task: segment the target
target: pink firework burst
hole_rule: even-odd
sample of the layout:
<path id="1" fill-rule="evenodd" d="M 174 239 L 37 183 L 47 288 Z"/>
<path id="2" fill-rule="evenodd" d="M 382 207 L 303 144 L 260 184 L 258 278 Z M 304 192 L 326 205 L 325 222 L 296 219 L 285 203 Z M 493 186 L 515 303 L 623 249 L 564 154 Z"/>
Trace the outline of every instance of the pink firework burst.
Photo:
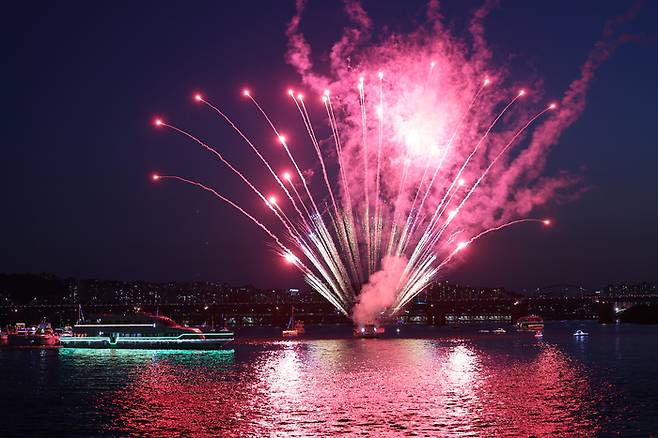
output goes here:
<path id="1" fill-rule="evenodd" d="M 243 208 L 203 184 L 180 177 L 160 177 L 185 182 L 207 190 L 248 217 L 272 238 L 284 260 L 302 271 L 308 283 L 339 310 L 360 324 L 393 316 L 452 264 L 467 256 L 473 242 L 487 234 L 509 226 L 529 222 L 550 225 L 550 220 L 525 217 L 574 182 L 572 178 L 540 176 L 549 148 L 584 109 L 584 96 L 595 68 L 610 54 L 598 45 L 560 103 L 541 101 L 533 88 L 515 86 L 503 69 L 492 66 L 490 53 L 484 41 L 481 21 L 486 15 L 486 7 L 477 12 L 471 23 L 472 47 L 452 36 L 438 21 L 438 13 L 430 7 L 431 26 L 408 35 L 396 35 L 376 44 L 367 43 L 372 24 L 361 7 L 350 1 L 346 10 L 353 24 L 330 51 L 331 69 L 326 75 L 314 72 L 309 45 L 298 30 L 303 5 L 302 1 L 288 28 L 290 47 L 287 59 L 299 72 L 305 85 L 303 92 L 289 88 L 286 98 L 299 114 L 320 170 L 313 176 L 303 170 L 274 118 L 255 98 L 253 89 L 241 91 L 278 140 L 278 149 L 289 162 L 289 171 L 277 173 L 254 142 L 219 107 L 198 93 L 194 98 L 219 115 L 247 144 L 278 186 L 278 192 L 266 195 L 216 149 L 186 131 L 169 123 L 155 123 L 173 130 L 211 152 L 259 197 L 279 223 L 278 230 L 270 229 Z"/>

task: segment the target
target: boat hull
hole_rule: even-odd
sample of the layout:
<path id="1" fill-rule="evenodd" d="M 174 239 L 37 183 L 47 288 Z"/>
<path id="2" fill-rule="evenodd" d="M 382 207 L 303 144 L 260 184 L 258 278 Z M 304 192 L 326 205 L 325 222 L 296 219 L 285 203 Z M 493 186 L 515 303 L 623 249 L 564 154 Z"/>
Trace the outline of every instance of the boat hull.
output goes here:
<path id="1" fill-rule="evenodd" d="M 58 344 L 58 337 L 54 336 L 46 336 L 24 335 L 14 335 L 10 334 L 7 339 L 7 344 L 11 346 L 52 346 Z"/>
<path id="2" fill-rule="evenodd" d="M 60 345 L 65 348 L 117 349 L 156 349 L 179 350 L 232 350 L 232 339 L 152 339 L 144 338 L 140 339 L 132 338 L 120 338 L 113 340 L 108 337 L 62 337 L 60 340 Z"/>
<path id="3" fill-rule="evenodd" d="M 384 327 L 376 327 L 373 325 L 367 325 L 364 327 L 360 327 L 355 328 L 353 332 L 353 336 L 357 338 L 378 338 L 382 336 L 385 332 Z"/>

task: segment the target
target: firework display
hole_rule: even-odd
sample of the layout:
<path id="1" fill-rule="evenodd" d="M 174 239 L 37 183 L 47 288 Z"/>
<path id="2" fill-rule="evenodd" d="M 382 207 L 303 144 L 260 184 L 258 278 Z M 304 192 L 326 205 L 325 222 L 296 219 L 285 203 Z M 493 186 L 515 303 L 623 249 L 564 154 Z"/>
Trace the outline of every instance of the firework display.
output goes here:
<path id="1" fill-rule="evenodd" d="M 206 190 L 244 215 L 271 238 L 283 260 L 301 270 L 308 284 L 341 312 L 359 323 L 393 317 L 445 270 L 459 260 L 474 241 L 490 233 L 516 224 L 535 223 L 547 227 L 551 220 L 533 216 L 533 209 L 573 186 L 573 178 L 562 175 L 547 177 L 542 172 L 549 148 L 582 110 L 582 101 L 592 71 L 603 58 L 595 53 L 559 104 L 541 99 L 538 87 L 524 88 L 515 83 L 505 69 L 492 66 L 491 53 L 483 41 L 481 23 L 475 18 L 470 27 L 474 42 L 470 45 L 447 32 L 435 18 L 433 27 L 406 35 L 394 35 L 374 44 L 365 37 L 372 26 L 361 7 L 348 11 L 353 24 L 331 50 L 329 74 L 322 75 L 313 71 L 309 46 L 298 30 L 301 8 L 290 24 L 288 62 L 299 71 L 304 85 L 283 91 L 282 96 L 298 112 L 307 140 L 290 143 L 283 131 L 299 120 L 277 121 L 277 113 L 268 111 L 253 90 L 241 90 L 245 100 L 272 133 L 278 144 L 257 145 L 210 97 L 198 93 L 192 98 L 222 119 L 246 143 L 276 184 L 277 193 L 265 193 L 217 149 L 166 119 L 156 119 L 156 126 L 170 129 L 196 143 L 220 160 L 223 166 L 260 198 L 278 224 L 275 228 L 213 188 L 192 179 L 171 175 L 153 175 L 153 180 L 172 179 Z M 317 172 L 308 172 L 294 153 L 302 147 L 313 148 Z M 288 160 L 290 170 L 278 171 L 265 157 L 274 148 Z"/>

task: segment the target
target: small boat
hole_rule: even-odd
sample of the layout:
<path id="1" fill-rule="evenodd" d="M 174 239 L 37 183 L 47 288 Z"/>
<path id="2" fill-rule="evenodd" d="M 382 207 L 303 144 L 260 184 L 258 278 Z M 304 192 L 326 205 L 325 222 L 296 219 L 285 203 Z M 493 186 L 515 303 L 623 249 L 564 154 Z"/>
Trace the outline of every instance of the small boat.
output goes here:
<path id="1" fill-rule="evenodd" d="M 506 330 L 502 328 L 497 328 L 493 330 L 492 333 L 497 334 L 502 334 L 506 333 Z"/>
<path id="2" fill-rule="evenodd" d="M 575 332 L 574 332 L 573 336 L 580 337 L 584 336 L 588 336 L 589 334 L 588 332 L 584 332 L 580 329 Z"/>
<path id="3" fill-rule="evenodd" d="M 12 332 L 9 333 L 7 337 L 7 343 L 12 346 L 46 346 L 57 345 L 59 342 L 59 337 L 53 330 L 50 323 L 42 322 L 36 327 L 26 327 L 25 323 L 17 323 Z"/>
<path id="4" fill-rule="evenodd" d="M 490 330 L 482 329 L 477 332 L 481 333 L 490 333 Z"/>
<path id="5" fill-rule="evenodd" d="M 518 319 L 516 325 L 518 331 L 525 331 L 527 332 L 540 331 L 544 329 L 544 321 L 542 317 L 534 315 L 528 315 Z"/>
<path id="6" fill-rule="evenodd" d="M 378 326 L 373 323 L 369 323 L 359 327 L 355 327 L 353 333 L 354 337 L 361 338 L 377 338 L 385 333 L 385 327 Z"/>
<path id="7" fill-rule="evenodd" d="M 287 328 L 282 331 L 282 337 L 297 337 L 304 334 L 305 330 L 303 321 L 294 321 L 294 306 L 291 306 L 291 316 Z"/>
<path id="8" fill-rule="evenodd" d="M 42 322 L 37 327 L 34 333 L 29 335 L 30 340 L 32 345 L 45 346 L 55 345 L 59 344 L 59 338 L 58 334 L 54 331 L 50 323 Z"/>
<path id="9" fill-rule="evenodd" d="M 10 326 L 8 330 L 7 343 L 12 346 L 24 346 L 31 345 L 28 338 L 29 332 L 26 324 L 21 322 L 22 323 L 17 323 L 12 327 Z"/>
<path id="10" fill-rule="evenodd" d="M 541 331 L 536 331 L 534 335 L 534 338 L 539 338 L 537 339 L 543 338 L 543 332 Z"/>

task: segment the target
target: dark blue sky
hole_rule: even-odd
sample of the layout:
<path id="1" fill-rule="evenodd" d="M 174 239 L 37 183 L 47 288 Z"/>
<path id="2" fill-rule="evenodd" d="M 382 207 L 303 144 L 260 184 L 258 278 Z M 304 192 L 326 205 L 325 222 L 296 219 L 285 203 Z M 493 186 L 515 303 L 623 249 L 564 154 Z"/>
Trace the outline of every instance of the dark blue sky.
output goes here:
<path id="1" fill-rule="evenodd" d="M 11 2 L 2 13 L 3 78 L 0 237 L 0 272 L 45 272 L 82 277 L 163 280 L 214 280 L 270 286 L 300 286 L 302 278 L 273 255 L 264 235 L 226 206 L 186 186 L 171 184 L 153 185 L 146 176 L 153 170 L 196 176 L 243 200 L 253 212 L 263 207 L 254 197 L 247 197 L 237 181 L 201 151 L 171 133 L 154 130 L 149 123 L 155 113 L 203 135 L 258 178 L 257 163 L 225 125 L 190 101 L 191 93 L 199 89 L 219 103 L 259 142 L 271 137 L 238 92 L 248 84 L 270 109 L 283 102 L 282 91 L 300 80 L 285 63 L 285 26 L 295 10 L 293 1 L 231 2 Z M 623 45 L 599 71 L 589 94 L 587 109 L 579 121 L 566 132 L 551 156 L 549 170 L 584 172 L 588 192 L 571 204 L 550 207 L 556 225 L 550 230 L 512 229 L 478 242 L 462 267 L 448 274 L 448 280 L 519 288 L 561 283 L 581 283 L 592 287 L 612 281 L 658 280 L 658 141 L 658 47 L 655 41 L 658 4 L 652 1 L 624 31 L 645 36 L 646 42 Z M 614 1 L 530 1 L 505 1 L 487 20 L 487 37 L 500 59 L 514 58 L 514 78 L 543 76 L 546 94 L 558 98 L 577 72 L 607 20 L 623 13 L 630 4 Z M 302 29 L 313 44 L 324 49 L 337 37 L 344 19 L 339 2 L 317 1 L 311 3 Z M 405 31 L 422 21 L 423 2 L 367 2 L 363 5 L 377 25 Z M 442 11 L 452 26 L 459 29 L 479 2 L 446 1 Z M 276 114 L 286 121 L 287 108 Z"/>

